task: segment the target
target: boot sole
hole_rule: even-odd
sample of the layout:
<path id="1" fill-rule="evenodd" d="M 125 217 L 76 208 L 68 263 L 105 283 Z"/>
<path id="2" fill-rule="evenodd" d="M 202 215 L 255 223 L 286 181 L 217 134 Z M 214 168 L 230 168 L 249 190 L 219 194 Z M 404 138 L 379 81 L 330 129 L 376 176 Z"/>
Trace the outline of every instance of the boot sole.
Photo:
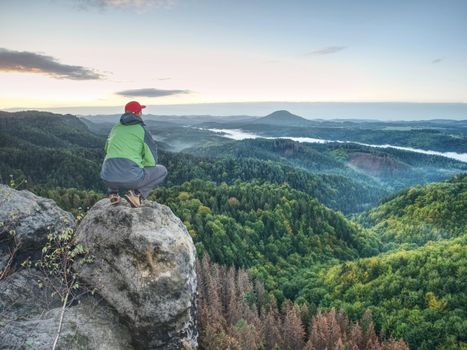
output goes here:
<path id="1" fill-rule="evenodd" d="M 129 203 L 131 207 L 136 208 L 140 207 L 140 203 L 137 203 L 132 195 L 131 197 L 126 195 L 124 196 L 125 198 Z"/>

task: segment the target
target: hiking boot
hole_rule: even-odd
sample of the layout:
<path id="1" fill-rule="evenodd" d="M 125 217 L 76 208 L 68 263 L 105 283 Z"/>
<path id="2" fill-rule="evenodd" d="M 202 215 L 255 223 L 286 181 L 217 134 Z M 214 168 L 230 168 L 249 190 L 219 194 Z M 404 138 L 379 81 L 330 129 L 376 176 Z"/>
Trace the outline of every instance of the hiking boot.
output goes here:
<path id="1" fill-rule="evenodd" d="M 142 202 L 141 194 L 134 190 L 129 190 L 124 196 L 125 198 L 133 208 L 137 208 L 141 206 Z"/>
<path id="2" fill-rule="evenodd" d="M 122 202 L 122 198 L 120 197 L 118 193 L 111 193 L 109 196 L 110 201 L 111 205 L 116 205 Z"/>

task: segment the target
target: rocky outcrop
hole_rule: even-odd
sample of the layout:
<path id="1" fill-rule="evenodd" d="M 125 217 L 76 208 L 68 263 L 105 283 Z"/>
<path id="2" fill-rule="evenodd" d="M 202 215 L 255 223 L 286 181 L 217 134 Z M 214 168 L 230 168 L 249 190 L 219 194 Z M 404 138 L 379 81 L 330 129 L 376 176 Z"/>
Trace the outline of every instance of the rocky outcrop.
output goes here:
<path id="1" fill-rule="evenodd" d="M 111 207 L 108 200 L 104 199 L 97 203 L 88 213 L 77 229 L 76 240 L 92 253 L 93 263 L 78 263 L 74 266 L 81 279 L 98 292 L 119 314 L 129 326 L 136 346 L 143 349 L 180 349 L 182 344 L 196 348 L 195 305 L 196 282 L 195 265 L 195 250 L 191 237 L 182 223 L 169 208 L 155 202 L 147 201 L 143 207 L 135 209 L 125 205 Z"/>
<path id="2" fill-rule="evenodd" d="M 76 225 L 73 215 L 61 209 L 51 200 L 37 196 L 28 191 L 18 191 L 0 183 L 0 271 L 2 268 L 2 261 L 1 257 L 5 258 L 7 252 L 12 250 L 17 246 L 18 248 L 17 255 L 24 257 L 27 255 L 34 255 L 39 252 L 46 241 L 48 233 L 55 233 L 67 228 L 72 228 Z"/>
<path id="3" fill-rule="evenodd" d="M 45 285 L 41 288 L 36 282 L 42 278 L 41 272 L 33 268 L 29 268 L 13 273 L 0 283 L 0 349 L 51 349 L 58 330 L 61 310 L 61 302 L 58 297 L 51 296 L 52 290 Z M 58 349 L 91 349 L 122 350 L 131 349 L 131 337 L 128 328 L 119 322 L 118 314 L 107 304 L 98 297 L 85 296 L 74 306 L 67 309 L 64 315 L 63 327 L 58 345 Z"/>
<path id="4" fill-rule="evenodd" d="M 123 204 L 111 207 L 105 198 L 96 204 L 88 213 L 77 229 L 75 239 L 88 250 L 87 258 L 75 262 L 74 269 L 81 283 L 94 292 L 85 294 L 66 308 L 58 349 L 184 349 L 197 347 L 197 333 L 195 321 L 195 296 L 196 292 L 195 251 L 192 240 L 185 227 L 169 208 L 154 202 L 147 201 L 143 207 L 135 209 Z M 39 283 L 44 276 L 44 271 L 37 270 L 34 265 L 24 269 L 18 263 L 12 273 L 0 280 L 0 349 L 51 349 L 58 328 L 61 312 L 61 301 L 45 283 Z M 0 196 L 1 231 L 5 239 L 0 240 L 0 261 L 7 261 L 11 246 L 11 229 L 15 232 L 22 247 L 28 247 L 22 253 L 40 256 L 41 248 L 49 233 L 56 234 L 74 225 L 72 216 L 57 207 L 53 201 L 38 197 L 27 191 L 17 191 L 1 185 Z"/>

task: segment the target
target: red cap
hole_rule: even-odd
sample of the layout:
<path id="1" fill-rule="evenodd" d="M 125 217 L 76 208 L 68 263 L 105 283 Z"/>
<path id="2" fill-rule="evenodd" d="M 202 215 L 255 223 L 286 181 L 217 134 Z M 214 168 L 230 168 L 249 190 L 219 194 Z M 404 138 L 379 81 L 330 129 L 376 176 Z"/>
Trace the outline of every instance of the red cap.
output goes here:
<path id="1" fill-rule="evenodd" d="M 141 112 L 143 108 L 146 108 L 146 106 L 142 105 L 140 105 L 140 103 L 136 101 L 130 101 L 132 102 L 128 102 L 125 106 L 125 112 L 130 112 L 137 113 Z"/>

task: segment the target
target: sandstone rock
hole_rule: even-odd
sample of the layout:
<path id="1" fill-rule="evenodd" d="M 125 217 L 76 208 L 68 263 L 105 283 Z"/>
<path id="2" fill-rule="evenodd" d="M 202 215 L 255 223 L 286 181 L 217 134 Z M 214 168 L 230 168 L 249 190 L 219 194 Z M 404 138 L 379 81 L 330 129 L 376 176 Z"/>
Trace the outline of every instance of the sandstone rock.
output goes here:
<path id="1" fill-rule="evenodd" d="M 39 271 L 33 268 L 19 270 L 0 281 L 0 322 L 9 320 L 13 321 L 21 319 L 32 319 L 41 314 L 53 308 L 60 307 L 61 303 L 58 297 L 51 297 L 52 291 L 45 286 L 39 289 L 38 281 L 43 278 L 43 274 Z"/>
<path id="2" fill-rule="evenodd" d="M 10 248 L 8 245 L 12 246 L 10 232 L 14 232 L 20 245 L 20 253 L 25 254 L 30 253 L 39 252 L 46 240 L 49 233 L 58 232 L 66 228 L 75 227 L 75 221 L 73 215 L 61 209 L 51 200 L 37 196 L 27 190 L 19 191 L 15 190 L 5 185 L 0 184 L 0 255 L 4 256 Z"/>
<path id="3" fill-rule="evenodd" d="M 127 349 L 180 349 L 197 347 L 197 332 L 195 322 L 195 295 L 196 291 L 195 250 L 192 240 L 185 227 L 169 208 L 149 201 L 142 208 L 134 209 L 124 205 L 112 208 L 106 200 L 102 200 L 91 209 L 76 232 L 76 241 L 83 244 L 94 258 L 93 263 L 77 262 L 74 267 L 80 278 L 97 291 L 95 295 L 87 294 L 73 301 L 66 309 L 58 349 Z M 27 268 L 22 268 L 16 263 L 0 281 L 0 349 L 51 349 L 59 324 L 62 302 L 54 292 L 54 283 L 60 283 L 45 271 L 36 270 L 34 262 Z M 0 184 L 0 273 L 9 262 L 9 252 L 14 245 L 10 231 L 14 232 L 21 245 L 17 263 L 28 257 L 39 258 L 48 234 L 74 227 L 75 223 L 72 215 L 58 208 L 53 201 L 39 197 L 27 191 L 18 191 Z"/>
<path id="4" fill-rule="evenodd" d="M 130 334 L 127 328 L 119 322 L 118 316 L 114 310 L 104 303 L 99 303 L 96 298 L 86 297 L 81 300 L 80 304 L 67 309 L 65 313 L 60 337 L 56 349 L 69 350 L 87 350 L 91 349 L 108 350 L 126 350 L 133 349 Z M 32 318 L 12 320 L 4 320 L 5 324 L 0 324 L 0 349 L 24 349 L 51 350 L 59 324 L 61 308 L 55 308 Z"/>
<path id="5" fill-rule="evenodd" d="M 180 349 L 183 344 L 187 344 L 193 348 L 197 348 L 197 334 L 195 322 L 195 296 L 196 292 L 195 249 L 191 237 L 182 223 L 169 208 L 156 202 L 146 201 L 143 207 L 134 209 L 126 205 L 110 206 L 108 199 L 103 199 L 94 205 L 78 227 L 76 234 L 76 240 L 88 249 L 94 261 L 90 263 L 77 262 L 74 267 L 80 277 L 112 306 L 126 322 L 130 328 L 135 346 L 142 349 Z"/>
<path id="6" fill-rule="evenodd" d="M 51 296 L 52 289 L 46 283 L 41 289 L 38 285 L 37 281 L 42 279 L 41 272 L 33 268 L 17 271 L 0 282 L 0 349 L 25 349 L 50 350 L 58 330 L 62 303 L 57 296 Z M 125 325 L 119 322 L 118 313 L 104 301 L 89 295 L 80 299 L 79 304 L 66 308 L 62 329 L 57 348 L 70 350 L 77 349 L 123 349 L 127 350 L 132 348 L 130 333 Z"/>

